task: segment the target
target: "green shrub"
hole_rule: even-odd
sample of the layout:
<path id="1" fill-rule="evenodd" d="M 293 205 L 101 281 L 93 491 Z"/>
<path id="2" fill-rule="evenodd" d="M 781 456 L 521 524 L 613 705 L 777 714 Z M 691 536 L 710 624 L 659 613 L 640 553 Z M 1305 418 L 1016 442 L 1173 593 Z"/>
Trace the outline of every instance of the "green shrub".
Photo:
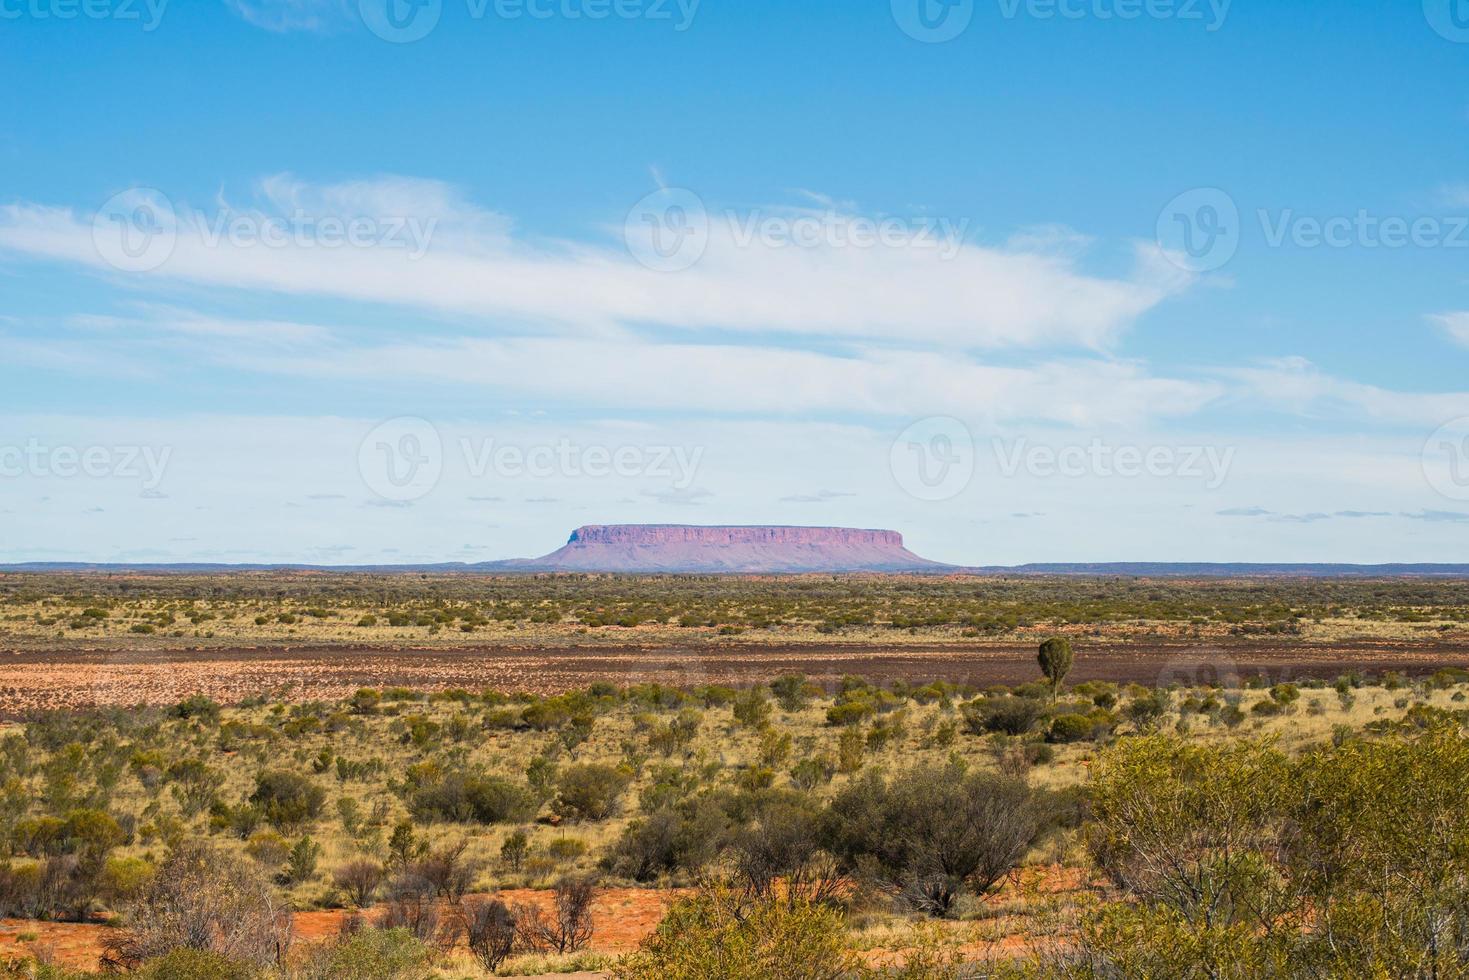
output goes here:
<path id="1" fill-rule="evenodd" d="M 1093 737 L 1094 723 L 1088 716 L 1077 714 L 1062 714 L 1052 720 L 1045 737 L 1048 742 L 1064 744 L 1083 741 Z"/>
<path id="2" fill-rule="evenodd" d="M 771 708 L 763 688 L 752 688 L 737 695 L 732 705 L 733 716 L 736 722 L 743 727 L 751 729 L 760 729 L 768 724 L 771 713 Z"/>
<path id="3" fill-rule="evenodd" d="M 917 768 L 898 773 L 889 782 L 873 772 L 850 783 L 832 799 L 829 845 L 852 872 L 863 872 L 888 888 L 914 910 L 944 916 L 965 887 L 981 895 L 1012 870 L 1042 829 L 1041 813 L 1033 792 L 1023 779 L 990 772 L 970 772 L 951 766 L 940 768 Z"/>
<path id="4" fill-rule="evenodd" d="M 985 698 L 962 705 L 961 712 L 968 731 L 977 735 L 996 733 L 1014 736 L 1026 735 L 1034 729 L 1045 713 L 1046 705 L 1038 699 L 1011 696 Z"/>
<path id="5" fill-rule="evenodd" d="M 450 773 L 432 784 L 421 787 L 410 797 L 409 808 L 417 819 L 494 824 L 525 821 L 533 817 L 538 805 L 529 790 L 501 777 L 472 773 Z"/>
<path id="6" fill-rule="evenodd" d="M 716 890 L 675 902 L 654 934 L 644 941 L 636 953 L 624 958 L 613 969 L 613 976 L 621 980 L 836 980 L 855 974 L 859 964 L 847 948 L 841 915 L 827 907 L 776 899 L 745 903 L 726 891 Z"/>
<path id="7" fill-rule="evenodd" d="M 783 711 L 796 712 L 804 708 L 809 698 L 808 683 L 805 676 L 800 674 L 784 675 L 769 684 L 770 688 Z"/>
<path id="8" fill-rule="evenodd" d="M 221 710 L 220 705 L 206 696 L 201 694 L 192 696 L 176 704 L 170 712 L 174 717 L 187 720 L 196 719 L 211 723 L 217 723 Z"/>
<path id="9" fill-rule="evenodd" d="M 827 724 L 834 726 L 853 726 L 861 723 L 876 714 L 877 709 L 874 703 L 861 696 L 836 703 L 827 710 L 826 715 Z"/>
<path id="10" fill-rule="evenodd" d="M 301 970 L 301 980 L 425 980 L 433 975 L 433 951 L 406 929 L 377 929 L 367 928 L 313 950 Z"/>
<path id="11" fill-rule="evenodd" d="M 558 791 L 552 810 L 562 817 L 579 820 L 603 820 L 615 815 L 620 809 L 622 796 L 631 782 L 631 775 L 622 769 L 600 764 L 582 764 L 568 767 L 561 772 L 558 781 Z"/>
<path id="12" fill-rule="evenodd" d="M 261 808 L 266 820 L 284 832 L 290 832 L 318 818 L 322 811 L 326 796 L 324 789 L 302 774 L 285 770 L 261 772 L 257 777 L 256 787 L 249 799 L 250 803 Z"/>
<path id="13" fill-rule="evenodd" d="M 615 875 L 641 882 L 652 882 L 661 875 L 679 873 L 696 874 L 714 859 L 729 824 L 728 816 L 712 801 L 706 798 L 686 801 L 677 806 L 660 809 L 641 819 L 631 822 L 603 859 L 602 866 Z"/>
<path id="14" fill-rule="evenodd" d="M 262 975 L 259 969 L 251 964 L 238 962 L 213 952 L 184 948 L 176 949 L 162 957 L 149 961 L 140 969 L 130 975 L 135 980 L 255 980 Z"/>

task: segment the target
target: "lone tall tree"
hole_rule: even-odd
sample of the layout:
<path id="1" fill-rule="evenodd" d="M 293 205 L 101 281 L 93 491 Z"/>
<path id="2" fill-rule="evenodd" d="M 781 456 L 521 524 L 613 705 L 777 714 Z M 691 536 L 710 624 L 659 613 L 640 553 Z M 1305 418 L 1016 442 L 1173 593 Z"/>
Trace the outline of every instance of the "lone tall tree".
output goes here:
<path id="1" fill-rule="evenodd" d="M 1038 664 L 1051 686 L 1053 704 L 1057 699 L 1060 688 L 1073 665 L 1074 657 L 1070 643 L 1067 639 L 1053 637 L 1040 644 L 1038 656 Z"/>

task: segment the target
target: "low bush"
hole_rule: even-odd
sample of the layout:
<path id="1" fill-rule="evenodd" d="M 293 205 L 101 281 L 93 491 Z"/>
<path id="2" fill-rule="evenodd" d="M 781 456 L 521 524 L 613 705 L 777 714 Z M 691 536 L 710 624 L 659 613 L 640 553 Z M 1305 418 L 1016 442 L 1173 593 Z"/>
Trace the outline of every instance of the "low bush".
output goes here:
<path id="1" fill-rule="evenodd" d="M 227 959 L 262 967 L 279 963 L 284 958 L 290 939 L 290 913 L 280 904 L 269 881 L 248 864 L 206 844 L 191 841 L 170 852 L 140 898 L 127 909 L 128 928 L 108 940 L 103 962 L 130 969 L 181 949 L 216 954 Z"/>
<path id="2" fill-rule="evenodd" d="M 913 769 L 887 780 L 875 773 L 853 781 L 832 799 L 828 846 L 852 873 L 862 873 L 890 890 L 914 910 L 937 916 L 948 914 L 964 888 L 982 895 L 1014 867 L 1042 829 L 1042 813 L 1032 789 L 1023 779 L 989 772 L 966 772 L 954 767 Z"/>
<path id="3" fill-rule="evenodd" d="M 308 777 L 299 773 L 285 770 L 261 772 L 257 777 L 256 788 L 247 802 L 260 808 L 266 820 L 284 833 L 291 833 L 320 817 L 326 798 L 325 790 Z"/>
<path id="4" fill-rule="evenodd" d="M 847 948 L 842 918 L 833 908 L 774 900 L 744 901 L 728 890 L 715 889 L 675 902 L 656 931 L 637 950 L 613 968 L 613 976 L 621 980 L 838 980 L 858 974 L 859 963 Z"/>
<path id="5" fill-rule="evenodd" d="M 410 810 L 417 819 L 490 824 L 522 822 L 534 816 L 538 805 L 529 790 L 501 777 L 470 773 L 453 773 L 415 791 L 408 801 Z"/>
<path id="6" fill-rule="evenodd" d="M 1040 699 L 1011 696 L 985 698 L 963 704 L 961 710 L 965 724 L 971 734 L 979 735 L 996 733 L 1014 736 L 1024 735 L 1033 731 L 1045 714 L 1046 706 Z"/>
<path id="7" fill-rule="evenodd" d="M 293 974 L 292 980 L 425 980 L 435 974 L 432 967 L 434 951 L 406 930 L 365 928 L 313 949 L 305 961 Z"/>
<path id="8" fill-rule="evenodd" d="M 553 804 L 553 811 L 563 817 L 576 820 L 600 821 L 615 815 L 621 809 L 621 798 L 631 782 L 631 775 L 623 769 L 601 764 L 581 764 L 568 767 L 561 772 L 558 781 L 558 792 Z"/>

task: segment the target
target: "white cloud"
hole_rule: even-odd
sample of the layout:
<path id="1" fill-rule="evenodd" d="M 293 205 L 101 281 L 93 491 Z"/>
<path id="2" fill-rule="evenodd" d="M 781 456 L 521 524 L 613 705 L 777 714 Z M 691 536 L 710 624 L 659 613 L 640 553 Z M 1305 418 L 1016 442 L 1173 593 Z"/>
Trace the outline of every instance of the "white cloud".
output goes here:
<path id="1" fill-rule="evenodd" d="M 513 234 L 508 219 L 465 202 L 452 188 L 434 181 L 387 178 L 318 187 L 281 175 L 263 181 L 250 208 L 219 202 L 207 216 L 174 202 L 180 218 L 178 240 L 166 262 L 154 272 L 127 276 L 126 283 L 142 288 L 184 283 L 307 296 L 326 296 L 586 332 L 650 326 L 691 333 L 715 330 L 975 349 L 1012 346 L 1104 348 L 1117 339 L 1135 320 L 1194 281 L 1151 249 L 1138 247 L 1134 272 L 1126 279 L 1083 273 L 1070 255 L 958 243 L 948 247 L 771 246 L 762 239 L 746 240 L 737 220 L 713 217 L 708 250 L 697 265 L 680 273 L 655 272 L 638 264 L 610 230 L 589 242 L 538 242 Z M 292 217 L 298 212 L 399 221 L 427 240 L 427 254 L 406 247 L 308 247 L 295 241 L 276 247 L 221 238 L 222 217 L 257 222 Z M 91 216 L 30 204 L 0 208 L 0 246 L 27 255 L 81 264 L 101 272 L 110 271 L 93 242 Z M 827 215 L 840 224 L 856 215 Z"/>
<path id="2" fill-rule="evenodd" d="M 1368 420 L 1384 424 L 1417 427 L 1430 431 L 1450 420 L 1469 415 L 1469 392 L 1423 393 L 1394 391 L 1325 374 L 1307 359 L 1297 357 L 1270 360 L 1257 367 L 1219 370 L 1218 375 L 1232 382 L 1234 400 L 1291 414 L 1302 420 L 1328 420 L 1337 419 Z"/>
<path id="3" fill-rule="evenodd" d="M 1194 414 L 1225 392 L 1218 383 L 1154 377 L 1140 363 L 1106 359 L 1062 359 L 1025 366 L 995 366 L 952 355 L 860 347 L 846 356 L 772 347 L 662 343 L 575 337 L 483 339 L 459 337 L 353 345 L 338 333 L 336 343 L 298 350 L 287 360 L 246 344 L 220 343 L 198 353 L 233 368 L 317 379 L 463 385 L 484 388 L 532 403 L 558 403 L 732 415 L 854 414 L 882 417 L 915 417 L 941 413 L 995 421 L 1042 420 L 1065 425 L 1091 426 Z M 221 331 L 221 336 L 245 336 L 248 330 Z"/>
<path id="4" fill-rule="evenodd" d="M 1469 183 L 1455 183 L 1441 187 L 1438 196 L 1444 206 L 1456 208 L 1469 208 Z"/>
<path id="5" fill-rule="evenodd" d="M 1469 312 L 1454 312 L 1434 315 L 1429 317 L 1430 322 L 1434 323 L 1453 341 L 1462 346 L 1469 347 Z"/>
<path id="6" fill-rule="evenodd" d="M 223 0 L 226 7 L 254 26 L 277 33 L 300 31 L 321 32 L 340 25 L 349 14 L 345 0 Z"/>

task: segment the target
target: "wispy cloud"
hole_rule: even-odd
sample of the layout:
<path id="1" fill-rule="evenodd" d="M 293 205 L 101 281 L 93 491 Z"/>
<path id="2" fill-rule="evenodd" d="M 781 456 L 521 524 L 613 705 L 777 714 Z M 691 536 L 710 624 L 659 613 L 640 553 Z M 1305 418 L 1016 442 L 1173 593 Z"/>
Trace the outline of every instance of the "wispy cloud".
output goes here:
<path id="1" fill-rule="evenodd" d="M 1453 312 L 1431 315 L 1428 319 L 1453 341 L 1461 346 L 1469 347 L 1469 312 Z"/>
<path id="2" fill-rule="evenodd" d="M 223 0 L 226 7 L 254 26 L 276 33 L 286 33 L 299 31 L 320 32 L 340 27 L 350 19 L 350 13 L 346 0 Z"/>
<path id="3" fill-rule="evenodd" d="M 640 491 L 643 497 L 650 498 L 663 505 L 672 506 L 696 506 L 715 496 L 711 491 L 701 488 L 690 488 L 684 489 L 668 488 L 670 489 L 646 490 Z"/>
<path id="4" fill-rule="evenodd" d="M 825 503 L 842 498 L 856 496 L 850 492 L 842 492 L 823 489 L 813 494 L 799 494 L 781 497 L 779 502 L 794 503 Z"/>
<path id="5" fill-rule="evenodd" d="M 1382 511 L 1342 510 L 1333 512 L 1279 513 L 1260 507 L 1242 507 L 1216 511 L 1217 516 L 1237 518 L 1260 518 L 1279 523 L 1304 524 L 1312 524 L 1335 519 L 1357 520 L 1371 518 L 1383 518 L 1395 516 L 1391 513 Z M 1409 517 L 1413 515 L 1404 514 L 1399 516 Z"/>
<path id="6" fill-rule="evenodd" d="M 1430 431 L 1449 419 L 1469 415 L 1469 393 L 1400 392 L 1328 375 L 1305 358 L 1289 357 L 1269 360 L 1253 367 L 1220 369 L 1217 374 L 1233 383 L 1233 399 L 1289 413 L 1300 420 L 1325 419 L 1368 419 L 1382 423 L 1423 427 Z"/>
<path id="7" fill-rule="evenodd" d="M 463 199 L 452 187 L 438 182 L 397 177 L 315 186 L 286 175 L 261 180 L 248 204 L 194 209 L 176 201 L 177 241 L 157 271 L 130 276 L 130 285 L 186 283 L 297 295 L 323 296 L 586 330 L 655 326 L 687 333 L 714 330 L 937 345 L 967 349 L 1051 346 L 1102 348 L 1112 344 L 1136 319 L 1191 284 L 1192 278 L 1165 261 L 1156 247 L 1136 246 L 1133 273 L 1119 279 L 1087 274 L 1070 255 L 957 242 L 954 251 L 905 245 L 791 247 L 743 237 L 738 220 L 712 215 L 707 250 L 698 265 L 677 274 L 646 269 L 631 257 L 618 228 L 602 225 L 580 241 L 539 241 L 512 234 L 509 221 Z M 312 248 L 293 241 L 268 246 L 218 236 L 222 215 L 261 222 L 295 216 L 302 208 L 309 214 L 409 222 L 432 241 L 425 254 L 399 247 Z M 0 248 L 109 271 L 93 240 L 92 215 L 35 204 L 0 208 Z M 860 216 L 839 213 L 833 220 L 850 221 Z"/>
<path id="8" fill-rule="evenodd" d="M 1469 513 L 1453 511 L 1431 510 L 1424 510 L 1414 513 L 1402 513 L 1402 517 L 1412 520 L 1433 523 L 1460 523 L 1469 522 Z"/>

